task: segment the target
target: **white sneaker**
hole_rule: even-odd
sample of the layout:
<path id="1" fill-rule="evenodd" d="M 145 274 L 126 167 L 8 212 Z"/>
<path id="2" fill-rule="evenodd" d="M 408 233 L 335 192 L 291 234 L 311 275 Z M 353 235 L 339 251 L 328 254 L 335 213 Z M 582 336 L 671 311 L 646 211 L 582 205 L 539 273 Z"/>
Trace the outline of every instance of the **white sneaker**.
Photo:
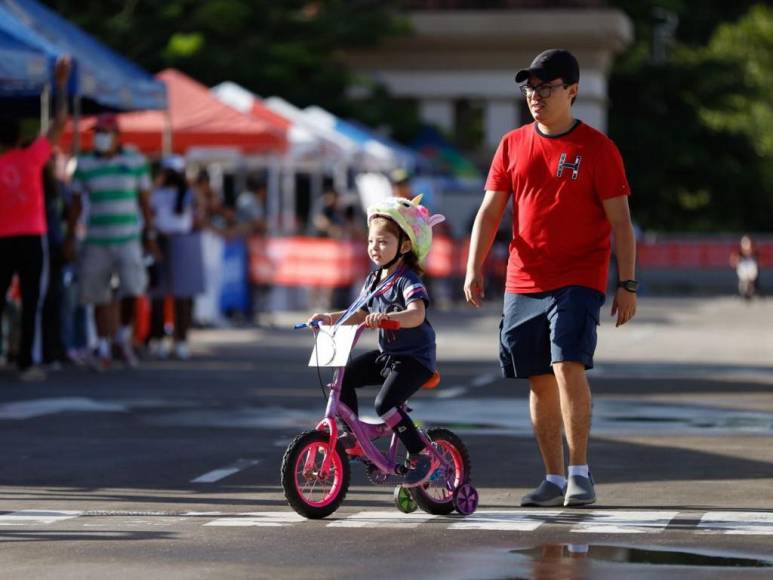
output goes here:
<path id="1" fill-rule="evenodd" d="M 136 368 L 138 365 L 138 360 L 134 352 L 133 348 L 129 342 L 123 342 L 118 345 L 120 354 L 123 361 L 127 367 L 132 368 Z"/>
<path id="2" fill-rule="evenodd" d="M 156 339 L 150 342 L 148 346 L 149 352 L 151 356 L 155 359 L 162 360 L 169 358 L 170 353 L 170 349 L 168 344 L 164 340 Z"/>
<path id="3" fill-rule="evenodd" d="M 187 360 L 191 357 L 189 348 L 186 342 L 179 342 L 175 344 L 175 357 L 180 360 Z"/>

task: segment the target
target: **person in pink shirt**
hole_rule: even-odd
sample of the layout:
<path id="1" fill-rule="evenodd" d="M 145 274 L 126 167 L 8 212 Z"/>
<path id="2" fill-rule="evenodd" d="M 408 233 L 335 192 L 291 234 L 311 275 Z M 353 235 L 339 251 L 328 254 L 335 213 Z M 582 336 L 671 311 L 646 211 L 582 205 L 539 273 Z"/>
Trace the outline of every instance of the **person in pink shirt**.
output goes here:
<path id="1" fill-rule="evenodd" d="M 61 134 L 67 118 L 66 84 L 70 71 L 70 58 L 60 58 L 55 67 L 56 97 L 55 118 L 46 134 L 38 137 L 27 147 L 21 147 L 21 127 L 19 119 L 0 119 L 0 257 L 0 316 L 4 309 L 6 295 L 14 274 L 18 274 L 21 292 L 22 314 L 22 330 L 17 363 L 21 380 L 40 380 L 45 378 L 45 373 L 33 364 L 40 360 L 40 331 L 41 309 L 47 282 L 46 234 L 47 230 L 42 177 L 42 170 Z"/>

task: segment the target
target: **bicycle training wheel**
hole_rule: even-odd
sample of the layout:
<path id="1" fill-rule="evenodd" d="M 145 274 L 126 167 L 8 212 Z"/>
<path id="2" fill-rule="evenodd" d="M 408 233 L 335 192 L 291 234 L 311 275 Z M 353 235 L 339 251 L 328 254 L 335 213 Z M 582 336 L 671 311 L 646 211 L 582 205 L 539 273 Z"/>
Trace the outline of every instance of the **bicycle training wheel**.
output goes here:
<path id="1" fill-rule="evenodd" d="M 398 485 L 395 488 L 393 494 L 394 503 L 398 510 L 406 514 L 414 512 L 418 507 L 409 489 Z"/>
<path id="2" fill-rule="evenodd" d="M 319 473 L 328 452 L 329 434 L 321 431 L 309 431 L 301 434 L 292 441 L 284 455 L 281 468 L 281 481 L 285 497 L 290 505 L 298 514 L 311 519 L 324 518 L 338 509 L 345 497 L 350 483 L 350 465 L 342 445 L 339 441 L 330 459 L 328 472 L 324 474 Z"/>
<path id="3" fill-rule="evenodd" d="M 425 512 L 437 515 L 447 515 L 455 510 L 454 493 L 457 488 L 470 480 L 471 464 L 468 451 L 461 439 L 450 430 L 443 428 L 432 428 L 427 431 L 427 435 L 436 445 L 437 451 L 447 462 L 448 466 L 442 464 L 438 466 L 425 484 L 411 489 L 411 493 L 419 507 Z"/>

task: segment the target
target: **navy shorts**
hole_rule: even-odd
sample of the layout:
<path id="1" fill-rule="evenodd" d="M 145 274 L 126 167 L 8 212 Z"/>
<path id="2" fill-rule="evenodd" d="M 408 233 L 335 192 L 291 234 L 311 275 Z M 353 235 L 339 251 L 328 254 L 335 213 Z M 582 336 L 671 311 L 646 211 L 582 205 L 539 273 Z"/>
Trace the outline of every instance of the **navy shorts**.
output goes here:
<path id="1" fill-rule="evenodd" d="M 571 361 L 582 363 L 587 370 L 593 367 L 593 357 L 597 342 L 597 327 L 599 323 L 600 311 L 606 296 L 597 290 L 579 286 L 568 286 L 547 292 L 524 294 L 506 293 L 500 329 L 500 363 L 504 378 L 525 378 L 536 375 L 552 374 L 552 363 Z"/>

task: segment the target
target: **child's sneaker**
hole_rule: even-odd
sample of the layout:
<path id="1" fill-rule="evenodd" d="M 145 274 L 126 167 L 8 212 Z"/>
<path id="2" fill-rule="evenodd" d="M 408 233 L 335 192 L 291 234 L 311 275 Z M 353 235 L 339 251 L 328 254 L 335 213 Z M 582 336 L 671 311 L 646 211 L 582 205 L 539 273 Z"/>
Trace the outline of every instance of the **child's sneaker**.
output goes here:
<path id="1" fill-rule="evenodd" d="M 403 487 L 416 487 L 421 485 L 428 481 L 432 471 L 432 461 L 428 455 L 418 454 L 410 457 L 407 461 L 406 466 L 408 469 L 403 482 Z"/>

